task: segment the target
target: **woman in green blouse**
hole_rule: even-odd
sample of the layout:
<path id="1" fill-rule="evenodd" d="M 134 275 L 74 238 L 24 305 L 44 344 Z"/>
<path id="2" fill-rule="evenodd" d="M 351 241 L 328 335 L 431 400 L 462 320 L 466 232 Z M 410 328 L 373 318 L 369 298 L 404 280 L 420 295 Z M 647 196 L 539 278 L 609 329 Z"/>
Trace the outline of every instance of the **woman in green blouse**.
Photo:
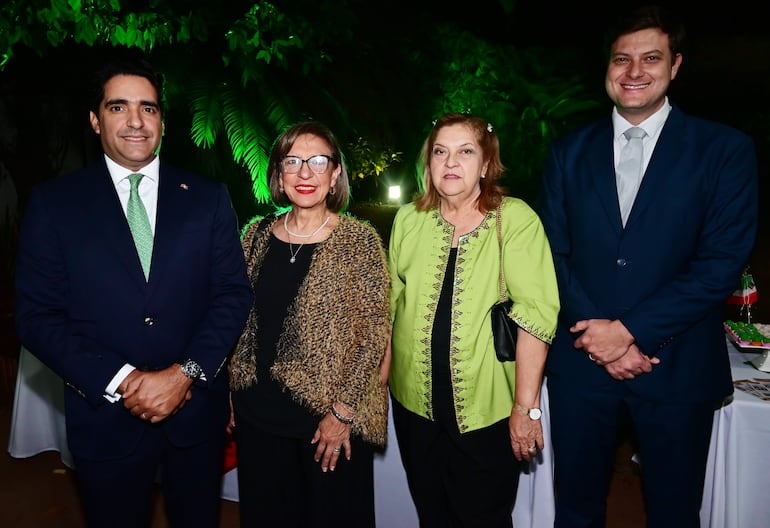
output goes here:
<path id="1" fill-rule="evenodd" d="M 500 160 L 498 138 L 491 125 L 477 117 L 463 114 L 446 114 L 437 121 L 422 149 L 425 193 L 414 202 L 403 206 L 396 215 L 390 237 L 389 268 L 391 277 L 392 361 L 389 383 L 393 402 L 393 416 L 401 456 L 422 527 L 449 526 L 510 526 L 518 481 L 519 461 L 531 459 L 544 444 L 539 408 L 541 382 L 548 346 L 554 335 L 559 307 L 556 279 L 549 245 L 539 218 L 525 202 L 504 196 L 499 182 L 504 168 Z M 506 291 L 515 304 L 509 316 L 518 323 L 517 362 L 502 363 L 495 358 L 489 310 L 498 299 L 499 255 L 495 210 L 500 207 Z"/>

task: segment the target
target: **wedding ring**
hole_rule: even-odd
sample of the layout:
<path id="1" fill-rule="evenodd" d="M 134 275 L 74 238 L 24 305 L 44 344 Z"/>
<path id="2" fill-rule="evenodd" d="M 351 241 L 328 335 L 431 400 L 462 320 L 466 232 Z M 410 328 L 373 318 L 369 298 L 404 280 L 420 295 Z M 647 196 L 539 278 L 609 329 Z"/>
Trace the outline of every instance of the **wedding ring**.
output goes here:
<path id="1" fill-rule="evenodd" d="M 332 450 L 336 453 L 340 453 L 341 452 L 341 448 L 337 447 Z"/>
<path id="2" fill-rule="evenodd" d="M 531 454 L 532 453 L 536 452 L 536 447 L 534 446 L 531 447 L 529 447 L 528 450 Z"/>
<path id="3" fill-rule="evenodd" d="M 596 362 L 596 360 L 593 356 L 593 355 L 589 353 L 588 356 L 588 357 L 592 362 Z"/>
<path id="4" fill-rule="evenodd" d="M 141 416 L 142 419 L 145 420 L 147 419 L 147 417 L 145 413 L 142 413 Z"/>

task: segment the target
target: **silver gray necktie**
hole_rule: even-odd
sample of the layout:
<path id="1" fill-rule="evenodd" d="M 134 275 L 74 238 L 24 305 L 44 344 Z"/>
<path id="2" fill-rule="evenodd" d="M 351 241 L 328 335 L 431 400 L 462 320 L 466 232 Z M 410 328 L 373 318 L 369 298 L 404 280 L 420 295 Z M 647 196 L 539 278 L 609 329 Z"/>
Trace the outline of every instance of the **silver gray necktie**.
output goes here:
<path id="1" fill-rule="evenodd" d="M 619 203 L 623 226 L 625 225 L 642 180 L 643 146 L 643 139 L 647 134 L 642 128 L 633 127 L 626 130 L 623 135 L 629 140 L 621 151 L 616 173 L 616 181 Z"/>

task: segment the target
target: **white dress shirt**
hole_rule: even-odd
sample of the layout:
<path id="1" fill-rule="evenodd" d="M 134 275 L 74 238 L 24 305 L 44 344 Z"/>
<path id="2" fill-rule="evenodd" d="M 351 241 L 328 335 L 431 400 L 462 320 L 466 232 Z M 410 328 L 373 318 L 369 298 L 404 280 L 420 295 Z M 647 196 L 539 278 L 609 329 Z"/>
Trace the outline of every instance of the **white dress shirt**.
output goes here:
<path id="1" fill-rule="evenodd" d="M 645 172 L 664 124 L 671 110 L 671 107 L 666 96 L 664 105 L 657 111 L 638 125 L 633 125 L 620 115 L 615 107 L 613 108 L 612 119 L 614 134 L 614 165 L 617 170 L 621 151 L 628 142 L 623 133 L 629 128 L 635 126 L 643 129 L 647 134 L 643 139 L 642 179 Z"/>
<path id="2" fill-rule="evenodd" d="M 131 174 L 140 173 L 144 175 L 139 184 L 138 190 L 140 198 L 145 207 L 153 234 L 155 233 L 159 178 L 159 158 L 155 157 L 150 163 L 138 171 L 133 171 L 119 165 L 105 155 L 106 164 L 125 215 L 130 192 L 130 183 L 128 178 Z M 121 399 L 121 395 L 116 392 L 122 382 L 136 367 L 126 363 L 113 378 L 106 388 L 104 396 L 109 401 L 114 403 Z"/>

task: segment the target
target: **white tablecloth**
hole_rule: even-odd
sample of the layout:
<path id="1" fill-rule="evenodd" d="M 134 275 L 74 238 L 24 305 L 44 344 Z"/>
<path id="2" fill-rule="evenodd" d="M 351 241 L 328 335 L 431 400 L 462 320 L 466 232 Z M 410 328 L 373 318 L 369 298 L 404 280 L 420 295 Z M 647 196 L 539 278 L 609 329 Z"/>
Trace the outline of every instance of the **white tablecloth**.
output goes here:
<path id="1" fill-rule="evenodd" d="M 21 349 L 19 359 L 8 451 L 12 457 L 19 458 L 29 457 L 47 451 L 59 451 L 63 463 L 69 467 L 73 466 L 72 457 L 67 447 L 64 413 L 64 385 L 60 378 L 25 349 Z"/>
<path id="2" fill-rule="evenodd" d="M 9 455 L 18 458 L 30 457 L 44 451 L 55 450 L 61 453 L 62 462 L 72 468 L 72 459 L 66 443 L 63 409 L 63 384 L 57 376 L 26 350 L 21 350 L 9 444 Z M 404 472 L 401 463 L 391 418 L 389 422 L 388 446 L 384 454 L 376 456 L 374 470 L 376 519 L 379 528 L 417 528 L 418 524 L 416 512 L 410 497 Z M 516 528 L 540 528 L 553 525 L 554 509 L 553 474 L 551 449 L 547 448 L 541 453 L 539 462 L 531 463 L 528 470 L 521 475 L 515 509 L 512 515 Z M 223 476 L 222 497 L 228 500 L 238 501 L 236 468 Z M 544 435 L 547 440 L 550 435 L 547 393 L 544 388 L 542 400 Z"/>
<path id="3" fill-rule="evenodd" d="M 770 441 L 770 401 L 765 401 L 736 389 L 731 403 L 725 405 L 715 413 L 701 513 L 701 523 L 703 528 L 767 528 L 770 524 Z M 770 373 L 762 372 L 744 363 L 756 357 L 757 353 L 740 352 L 728 343 L 733 379 L 770 378 Z"/>

